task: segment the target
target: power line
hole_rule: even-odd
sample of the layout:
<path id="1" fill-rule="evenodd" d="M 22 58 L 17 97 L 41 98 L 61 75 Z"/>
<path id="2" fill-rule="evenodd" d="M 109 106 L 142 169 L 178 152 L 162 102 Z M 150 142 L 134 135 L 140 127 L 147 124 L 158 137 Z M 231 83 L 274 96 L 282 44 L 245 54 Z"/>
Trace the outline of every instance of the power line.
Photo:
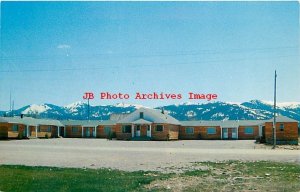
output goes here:
<path id="1" fill-rule="evenodd" d="M 206 55 L 204 54 L 211 55 L 229 53 L 252 52 L 266 52 L 285 49 L 297 49 L 300 47 L 296 46 L 287 46 L 283 47 L 276 47 L 260 48 L 238 49 L 232 49 L 208 50 L 210 49 L 204 50 L 185 51 L 183 52 L 164 53 L 142 54 L 134 54 L 126 53 L 128 54 L 101 53 L 97 53 L 86 55 L 80 54 L 70 56 L 73 58 L 81 58 L 100 57 L 104 57 L 102 56 L 111 57 L 116 57 L 137 58 L 159 57 L 181 56 L 189 56 Z M 65 57 L 67 56 L 59 54 L 61 55 L 56 55 L 34 56 L 11 56 L 3 57 L 3 55 L 0 59 L 3 61 L 12 60 L 22 60 L 26 59 L 35 60 L 41 60 L 58 59 L 67 58 Z"/>
<path id="2" fill-rule="evenodd" d="M 179 62 L 175 63 L 173 62 L 161 64 L 136 64 L 134 65 L 126 64 L 126 67 L 129 68 L 143 67 L 159 65 L 162 66 L 166 66 L 170 65 L 175 66 L 181 65 L 200 64 L 212 63 L 225 62 L 243 61 L 252 60 L 261 60 L 270 59 L 270 57 L 263 57 L 259 58 L 242 58 L 238 59 L 218 60 L 199 61 L 191 62 Z M 0 71 L 0 73 L 7 73 L 26 72 L 50 72 L 69 71 L 73 71 L 90 70 L 94 70 L 107 69 L 109 65 L 109 69 L 116 68 L 120 68 L 121 66 L 109 64 L 105 64 L 100 66 L 94 67 L 87 67 L 71 68 L 67 68 L 47 69 L 25 69 L 13 71 L 11 70 L 4 70 Z M 279 58 L 293 57 L 297 57 L 300 55 L 284 55 L 280 56 L 272 57 L 272 59 Z"/>

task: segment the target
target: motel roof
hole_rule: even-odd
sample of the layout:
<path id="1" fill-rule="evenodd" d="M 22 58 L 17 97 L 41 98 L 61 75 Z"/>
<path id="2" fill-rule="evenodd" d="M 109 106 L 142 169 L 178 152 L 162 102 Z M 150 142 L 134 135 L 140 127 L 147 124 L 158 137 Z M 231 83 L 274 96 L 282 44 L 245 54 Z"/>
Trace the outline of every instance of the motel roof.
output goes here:
<path id="1" fill-rule="evenodd" d="M 229 127 L 248 126 L 255 126 L 262 125 L 266 122 L 273 122 L 273 118 L 265 120 L 229 120 L 211 121 L 180 121 L 182 126 L 212 126 Z M 298 121 L 285 116 L 280 115 L 276 117 L 276 122 L 298 122 Z"/>
<path id="2" fill-rule="evenodd" d="M 276 117 L 276 122 L 298 122 L 298 121 L 291 118 L 284 116 L 280 115 Z M 270 119 L 265 122 L 273 122 L 273 118 Z"/>
<path id="3" fill-rule="evenodd" d="M 262 125 L 267 120 L 222 120 L 218 121 L 181 121 L 181 125 L 184 126 L 212 126 L 229 127 L 248 126 L 255 126 Z"/>
<path id="4" fill-rule="evenodd" d="M 72 126 L 95 127 L 101 125 L 116 125 L 116 123 L 127 124 L 140 124 L 163 123 L 186 126 L 214 126 L 227 127 L 250 126 L 255 126 L 262 125 L 266 122 L 273 122 L 273 118 L 265 120 L 231 120 L 209 121 L 205 120 L 191 121 L 179 121 L 167 114 L 162 113 L 160 110 L 145 108 L 141 108 L 128 115 L 123 119 L 118 121 L 114 120 L 102 120 L 104 121 L 96 120 L 64 120 L 58 121 L 60 120 L 44 119 L 38 119 L 30 117 L 24 117 L 22 118 L 18 116 L 14 117 L 0 117 L 0 122 L 13 123 L 18 124 L 22 124 L 30 126 L 48 125 L 51 126 Z M 285 116 L 280 115 L 276 117 L 276 122 L 298 122 L 298 121 Z M 143 118 L 140 118 L 140 112 L 143 112 Z"/>
<path id="5" fill-rule="evenodd" d="M 66 126 L 78 126 L 89 127 L 93 127 L 101 125 L 115 125 L 116 123 L 115 121 L 109 120 L 102 121 L 96 120 L 62 120 L 61 123 Z"/>
<path id="6" fill-rule="evenodd" d="M 127 124 L 131 124 L 135 122 L 135 124 L 137 120 L 142 119 L 148 122 L 159 123 L 164 123 L 169 124 L 180 125 L 180 122 L 176 119 L 169 115 L 165 113 L 162 113 L 160 110 L 147 108 L 140 108 L 135 111 L 119 121 L 116 123 Z M 140 113 L 143 113 L 143 118 L 140 118 Z M 146 124 L 148 124 L 147 122 Z"/>
<path id="7" fill-rule="evenodd" d="M 22 124 L 30 126 L 46 125 L 55 126 L 63 126 L 63 125 L 60 121 L 56 120 L 48 119 L 37 119 L 30 117 L 24 117 L 22 118 L 18 116 L 16 117 L 2 117 L 0 118 L 0 122 L 5 122 L 9 123 Z"/>
<path id="8" fill-rule="evenodd" d="M 134 120 L 133 124 L 151 124 L 153 123 L 144 119 L 139 119 L 135 121 Z"/>

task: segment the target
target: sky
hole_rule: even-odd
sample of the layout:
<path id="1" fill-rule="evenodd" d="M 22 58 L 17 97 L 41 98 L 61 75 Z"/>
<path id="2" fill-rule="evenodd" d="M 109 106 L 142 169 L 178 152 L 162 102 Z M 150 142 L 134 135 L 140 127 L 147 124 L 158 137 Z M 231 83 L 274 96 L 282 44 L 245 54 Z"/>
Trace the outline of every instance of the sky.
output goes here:
<path id="1" fill-rule="evenodd" d="M 217 101 L 244 102 L 254 99 L 273 100 L 273 91 L 274 69 L 278 74 L 277 98 L 279 102 L 300 102 L 299 11 L 299 2 L 1 2 L 1 49 L 0 82 L 0 110 L 8 110 L 10 105 L 10 93 L 16 109 L 29 104 L 51 103 L 62 106 L 78 101 L 83 101 L 83 94 L 90 91 L 95 94 L 95 99 L 89 102 L 93 105 L 103 105 L 121 103 L 141 104 L 145 106 L 157 106 L 188 102 L 202 103 L 208 101 L 198 100 L 189 100 L 187 96 L 189 92 L 209 94 L 213 93 L 218 95 Z M 182 100 L 134 100 L 135 92 L 146 93 L 157 92 L 183 94 Z M 128 93 L 132 97 L 127 100 L 100 100 L 98 95 L 102 92 L 119 93 Z"/>

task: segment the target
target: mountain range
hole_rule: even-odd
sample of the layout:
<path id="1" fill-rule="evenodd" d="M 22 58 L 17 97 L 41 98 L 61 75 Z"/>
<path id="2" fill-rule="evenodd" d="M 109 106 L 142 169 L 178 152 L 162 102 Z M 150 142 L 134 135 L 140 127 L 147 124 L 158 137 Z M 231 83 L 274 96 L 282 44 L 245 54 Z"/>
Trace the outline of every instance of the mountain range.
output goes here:
<path id="1" fill-rule="evenodd" d="M 212 102 L 200 104 L 187 103 L 157 107 L 155 109 L 164 109 L 165 112 L 179 120 L 238 120 L 268 119 L 273 117 L 273 106 L 271 102 L 256 100 L 252 100 L 250 101 L 241 103 L 221 102 Z M 52 104 L 39 104 L 41 105 L 34 104 L 28 105 L 13 111 L 13 115 L 27 114 L 27 115 L 39 118 L 47 118 L 63 120 L 64 119 L 73 119 L 80 120 L 87 119 L 88 115 L 88 104 L 81 102 L 76 102 L 65 106 L 59 106 Z M 105 120 L 109 119 L 111 114 L 120 113 L 130 113 L 143 106 L 130 104 L 120 104 L 108 105 L 90 106 L 89 112 L 90 114 L 90 119 L 99 120 Z M 294 119 L 300 121 L 300 103 L 292 102 L 287 102 L 285 103 L 277 103 L 277 113 Z M 9 111 L 0 111 L 0 116 L 5 116 L 9 115 Z"/>

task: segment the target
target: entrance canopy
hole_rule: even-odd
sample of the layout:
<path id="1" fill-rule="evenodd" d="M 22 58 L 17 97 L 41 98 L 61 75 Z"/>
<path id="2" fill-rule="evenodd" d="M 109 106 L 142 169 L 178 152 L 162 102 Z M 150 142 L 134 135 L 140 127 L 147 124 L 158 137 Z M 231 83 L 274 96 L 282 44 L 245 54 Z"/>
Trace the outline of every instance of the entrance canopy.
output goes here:
<path id="1" fill-rule="evenodd" d="M 150 125 L 153 123 L 144 119 L 139 119 L 131 123 L 134 124 L 145 124 Z"/>

